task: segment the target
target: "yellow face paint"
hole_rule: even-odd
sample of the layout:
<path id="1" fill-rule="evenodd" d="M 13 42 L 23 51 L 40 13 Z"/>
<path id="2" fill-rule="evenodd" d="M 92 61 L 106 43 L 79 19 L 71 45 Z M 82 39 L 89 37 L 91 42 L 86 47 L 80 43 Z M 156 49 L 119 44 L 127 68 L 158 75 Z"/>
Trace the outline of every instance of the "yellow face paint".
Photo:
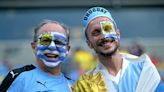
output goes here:
<path id="1" fill-rule="evenodd" d="M 113 24 L 109 21 L 104 21 L 100 22 L 100 23 L 103 35 L 104 34 L 109 34 L 115 31 Z"/>
<path id="2" fill-rule="evenodd" d="M 39 44 L 45 46 L 49 46 L 51 44 L 52 38 L 51 34 L 47 32 L 43 34 L 40 38 Z"/>
<path id="3" fill-rule="evenodd" d="M 116 40 L 117 40 L 117 37 L 115 27 L 113 23 L 114 22 L 108 21 L 101 21 L 100 24 L 102 33 L 105 38 L 112 38 Z"/>

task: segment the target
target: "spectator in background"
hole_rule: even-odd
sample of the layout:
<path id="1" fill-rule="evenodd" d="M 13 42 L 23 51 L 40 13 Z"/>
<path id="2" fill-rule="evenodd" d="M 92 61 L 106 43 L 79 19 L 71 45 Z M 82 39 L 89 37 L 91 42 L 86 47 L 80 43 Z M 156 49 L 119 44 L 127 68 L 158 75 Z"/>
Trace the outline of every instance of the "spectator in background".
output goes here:
<path id="1" fill-rule="evenodd" d="M 12 65 L 7 61 L 9 60 L 5 60 L 8 58 L 4 58 L 1 62 L 0 60 L 0 85 L 2 81 L 7 74 L 12 68 Z"/>
<path id="2" fill-rule="evenodd" d="M 81 76 L 82 75 L 88 71 L 96 67 L 96 66 L 98 62 L 97 57 L 95 56 L 91 53 L 87 51 L 81 50 L 83 49 L 79 49 L 75 51 L 77 52 L 74 53 L 74 60 L 73 60 L 78 67 L 78 72 Z"/>
<path id="3" fill-rule="evenodd" d="M 75 81 L 82 75 L 88 71 L 94 68 L 95 68 L 96 64 L 97 66 L 98 61 L 96 56 L 93 56 L 93 54 L 87 51 L 83 50 L 79 47 L 74 51 L 74 52 L 72 56 L 70 57 L 72 57 L 71 61 L 62 63 L 62 71 L 64 74 L 70 78 Z"/>
<path id="4" fill-rule="evenodd" d="M 137 55 L 135 56 L 140 56 L 146 52 L 145 48 L 143 48 L 145 47 L 140 44 L 138 43 L 140 42 L 134 41 L 133 41 L 132 45 L 129 50 L 130 54 Z M 152 54 L 151 52 L 149 56 L 151 60 L 154 65 L 157 65 L 158 61 L 158 57 L 155 56 L 157 55 Z"/>
<path id="5" fill-rule="evenodd" d="M 141 56 L 144 52 L 145 54 L 145 48 L 140 44 L 136 41 L 133 41 L 132 45 L 130 49 L 130 53 L 137 56 Z"/>
<path id="6" fill-rule="evenodd" d="M 121 53 L 124 53 L 129 54 L 129 52 L 128 48 L 122 45 L 120 45 L 119 49 Z"/>

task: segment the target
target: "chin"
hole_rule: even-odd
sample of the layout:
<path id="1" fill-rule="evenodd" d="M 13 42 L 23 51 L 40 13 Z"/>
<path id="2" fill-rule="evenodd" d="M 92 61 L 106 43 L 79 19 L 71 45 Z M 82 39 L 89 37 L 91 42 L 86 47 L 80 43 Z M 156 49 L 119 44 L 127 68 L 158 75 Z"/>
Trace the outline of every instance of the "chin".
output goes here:
<path id="1" fill-rule="evenodd" d="M 58 66 L 62 61 L 51 62 L 44 60 L 42 60 L 45 66 L 49 68 L 54 68 Z"/>
<path id="2" fill-rule="evenodd" d="M 119 46 L 117 45 L 116 47 L 112 49 L 113 48 L 106 50 L 104 50 L 98 53 L 100 54 L 106 57 L 106 56 L 110 56 L 114 55 L 117 51 Z"/>

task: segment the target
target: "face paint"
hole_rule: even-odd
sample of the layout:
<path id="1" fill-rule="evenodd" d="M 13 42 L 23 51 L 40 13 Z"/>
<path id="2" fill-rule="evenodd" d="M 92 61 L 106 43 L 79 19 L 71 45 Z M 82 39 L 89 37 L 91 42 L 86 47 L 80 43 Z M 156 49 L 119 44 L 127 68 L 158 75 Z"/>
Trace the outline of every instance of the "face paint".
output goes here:
<path id="1" fill-rule="evenodd" d="M 117 40 L 117 36 L 115 28 L 112 22 L 110 21 L 101 21 L 100 24 L 102 32 L 104 38 L 112 38 L 113 40 Z"/>
<path id="2" fill-rule="evenodd" d="M 65 53 L 67 52 L 66 48 L 67 44 L 67 40 L 66 36 L 60 33 L 56 32 L 44 32 L 46 33 L 42 33 L 38 38 L 36 50 L 36 54 L 38 58 L 42 60 L 46 66 L 50 67 L 54 67 L 58 65 L 59 64 L 64 61 L 67 54 Z"/>

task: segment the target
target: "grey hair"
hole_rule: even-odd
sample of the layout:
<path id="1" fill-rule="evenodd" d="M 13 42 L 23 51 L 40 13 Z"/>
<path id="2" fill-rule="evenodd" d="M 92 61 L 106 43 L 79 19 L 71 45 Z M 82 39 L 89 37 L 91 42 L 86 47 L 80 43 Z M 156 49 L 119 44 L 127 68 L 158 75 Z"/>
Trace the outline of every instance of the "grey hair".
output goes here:
<path id="1" fill-rule="evenodd" d="M 68 45 L 69 43 L 69 28 L 64 24 L 57 21 L 49 20 L 45 19 L 47 20 L 43 20 L 35 29 L 34 27 L 34 34 L 33 41 L 36 42 L 37 40 L 37 34 L 40 28 L 46 24 L 50 23 L 54 23 L 59 25 L 64 29 L 66 33 Z"/>

